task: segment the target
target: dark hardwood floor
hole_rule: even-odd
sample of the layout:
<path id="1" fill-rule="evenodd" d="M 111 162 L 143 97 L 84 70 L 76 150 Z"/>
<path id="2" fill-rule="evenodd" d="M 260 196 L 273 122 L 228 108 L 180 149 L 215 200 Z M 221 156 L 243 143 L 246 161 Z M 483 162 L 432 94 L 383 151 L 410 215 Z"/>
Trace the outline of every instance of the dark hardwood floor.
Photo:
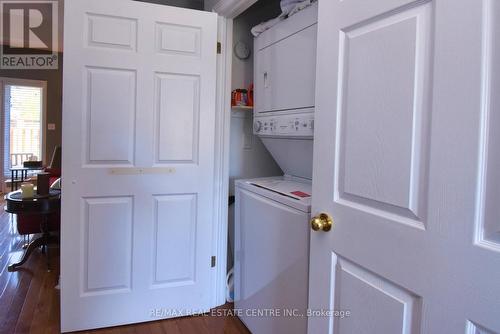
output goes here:
<path id="1" fill-rule="evenodd" d="M 15 222 L 11 216 L 3 211 L 3 203 L 0 203 L 2 208 L 0 214 L 0 334 L 29 333 L 41 333 L 54 334 L 60 332 L 59 311 L 60 313 L 59 291 L 55 288 L 58 282 L 59 272 L 59 250 L 56 246 L 50 249 L 52 272 L 47 272 L 45 257 L 39 252 L 34 252 L 28 262 L 19 271 L 11 273 L 6 270 L 9 264 L 19 259 L 22 255 L 23 238 L 18 235 L 16 231 Z M 142 324 L 89 331 L 81 333 L 116 334 L 132 333 L 137 334 L 241 334 L 246 334 L 250 333 L 236 317 L 226 317 L 198 316 L 152 322 Z M 231 308 L 233 305 L 227 305 L 222 308 Z"/>

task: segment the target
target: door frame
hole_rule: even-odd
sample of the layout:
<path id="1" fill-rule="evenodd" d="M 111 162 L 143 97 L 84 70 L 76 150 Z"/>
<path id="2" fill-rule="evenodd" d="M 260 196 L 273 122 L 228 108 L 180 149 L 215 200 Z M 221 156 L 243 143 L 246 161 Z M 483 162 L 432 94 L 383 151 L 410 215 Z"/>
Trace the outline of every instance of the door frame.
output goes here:
<path id="1" fill-rule="evenodd" d="M 212 236 L 213 253 L 217 258 L 217 264 L 213 273 L 212 286 L 212 295 L 213 305 L 222 305 L 226 303 L 227 252 L 228 248 L 228 212 L 229 178 L 230 132 L 231 110 L 232 72 L 233 48 L 233 20 L 259 0 L 218 0 L 211 8 L 206 6 L 205 10 L 214 12 L 219 15 L 218 24 L 218 40 L 221 45 L 221 53 L 217 60 L 217 82 L 215 144 L 215 159 L 214 216 L 214 228 Z"/>

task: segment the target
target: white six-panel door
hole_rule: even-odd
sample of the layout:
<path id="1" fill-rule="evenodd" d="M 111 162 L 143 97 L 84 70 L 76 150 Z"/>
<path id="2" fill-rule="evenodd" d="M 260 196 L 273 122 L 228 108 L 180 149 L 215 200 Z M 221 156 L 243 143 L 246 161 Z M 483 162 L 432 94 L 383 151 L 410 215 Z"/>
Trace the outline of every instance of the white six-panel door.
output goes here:
<path id="1" fill-rule="evenodd" d="M 309 318 L 309 333 L 362 334 L 413 334 L 500 333 L 500 222 L 499 197 L 500 181 L 499 126 L 500 88 L 500 3 L 495 0 L 383 0 L 371 1 L 359 0 L 319 2 L 318 58 L 313 198 L 313 214 L 329 213 L 336 222 L 331 232 L 311 233 L 310 308 L 316 310 L 350 311 L 350 317 L 318 316 Z"/>
<path id="2" fill-rule="evenodd" d="M 61 278 L 62 287 L 61 304 L 62 332 L 148 321 L 177 316 L 182 312 L 205 311 L 211 307 L 211 264 L 214 157 L 214 135 L 217 14 L 124 0 L 74 0 L 65 2 L 64 110 L 63 115 L 63 172 Z"/>

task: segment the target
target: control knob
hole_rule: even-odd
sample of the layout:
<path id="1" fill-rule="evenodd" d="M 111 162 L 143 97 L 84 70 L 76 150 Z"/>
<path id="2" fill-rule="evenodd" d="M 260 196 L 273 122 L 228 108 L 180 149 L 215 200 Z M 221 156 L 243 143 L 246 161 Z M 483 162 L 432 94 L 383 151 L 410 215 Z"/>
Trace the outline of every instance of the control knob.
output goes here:
<path id="1" fill-rule="evenodd" d="M 254 132 L 259 133 L 261 131 L 262 127 L 262 122 L 260 121 L 255 121 L 254 124 Z"/>

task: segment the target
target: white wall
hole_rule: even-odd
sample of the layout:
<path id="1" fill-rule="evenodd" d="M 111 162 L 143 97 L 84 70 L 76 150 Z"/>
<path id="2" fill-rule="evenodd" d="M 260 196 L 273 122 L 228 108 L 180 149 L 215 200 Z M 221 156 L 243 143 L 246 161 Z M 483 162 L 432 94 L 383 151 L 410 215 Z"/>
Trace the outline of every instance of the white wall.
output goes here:
<path id="1" fill-rule="evenodd" d="M 253 59 L 254 61 L 253 42 L 254 38 L 250 31 L 252 27 L 262 22 L 276 17 L 281 13 L 279 0 L 260 0 L 246 11 L 236 18 L 234 19 L 233 28 L 233 46 L 239 41 L 241 41 L 248 45 L 252 51 L 250 58 L 246 60 L 239 60 L 233 53 L 232 78 L 233 89 L 240 88 L 246 88 L 253 80 Z"/>
<path id="2" fill-rule="evenodd" d="M 206 11 L 212 11 L 212 10 L 215 5 L 219 0 L 205 0 L 204 2 L 204 6 Z"/>
<path id="3" fill-rule="evenodd" d="M 234 194 L 234 179 L 251 178 L 265 176 L 275 176 L 282 175 L 282 171 L 271 156 L 258 137 L 253 135 L 253 115 L 251 111 L 233 111 L 231 119 L 230 162 L 230 194 Z M 261 0 L 254 5 L 234 20 L 233 25 L 233 46 L 239 41 L 246 43 L 252 51 L 250 58 L 246 60 L 240 60 L 233 53 L 232 72 L 232 89 L 243 88 L 247 88 L 253 81 L 253 37 L 250 30 L 253 26 L 263 21 L 276 17 L 280 13 L 279 0 Z"/>
<path id="4" fill-rule="evenodd" d="M 281 176 L 283 173 L 258 137 L 253 135 L 253 113 L 249 111 L 241 111 L 233 110 L 231 114 L 230 145 L 230 195 L 234 195 L 234 181 L 238 179 L 262 177 L 267 176 Z M 232 71 L 232 88 L 247 88 L 253 81 L 253 37 L 249 31 L 254 25 L 279 15 L 279 0 L 261 0 L 235 19 L 233 23 L 233 45 L 240 41 L 244 41 L 252 51 L 251 57 L 246 60 L 239 60 L 233 54 Z M 228 209 L 228 239 L 229 243 L 228 260 L 228 270 L 232 268 L 234 247 L 234 205 Z"/>
<path id="5" fill-rule="evenodd" d="M 267 176 L 279 176 L 283 174 L 281 170 L 269 153 L 259 138 L 253 135 L 253 120 L 252 113 L 247 111 L 232 111 L 231 119 L 230 150 L 230 195 L 234 195 L 234 181 L 238 179 L 247 178 L 251 178 Z"/>

